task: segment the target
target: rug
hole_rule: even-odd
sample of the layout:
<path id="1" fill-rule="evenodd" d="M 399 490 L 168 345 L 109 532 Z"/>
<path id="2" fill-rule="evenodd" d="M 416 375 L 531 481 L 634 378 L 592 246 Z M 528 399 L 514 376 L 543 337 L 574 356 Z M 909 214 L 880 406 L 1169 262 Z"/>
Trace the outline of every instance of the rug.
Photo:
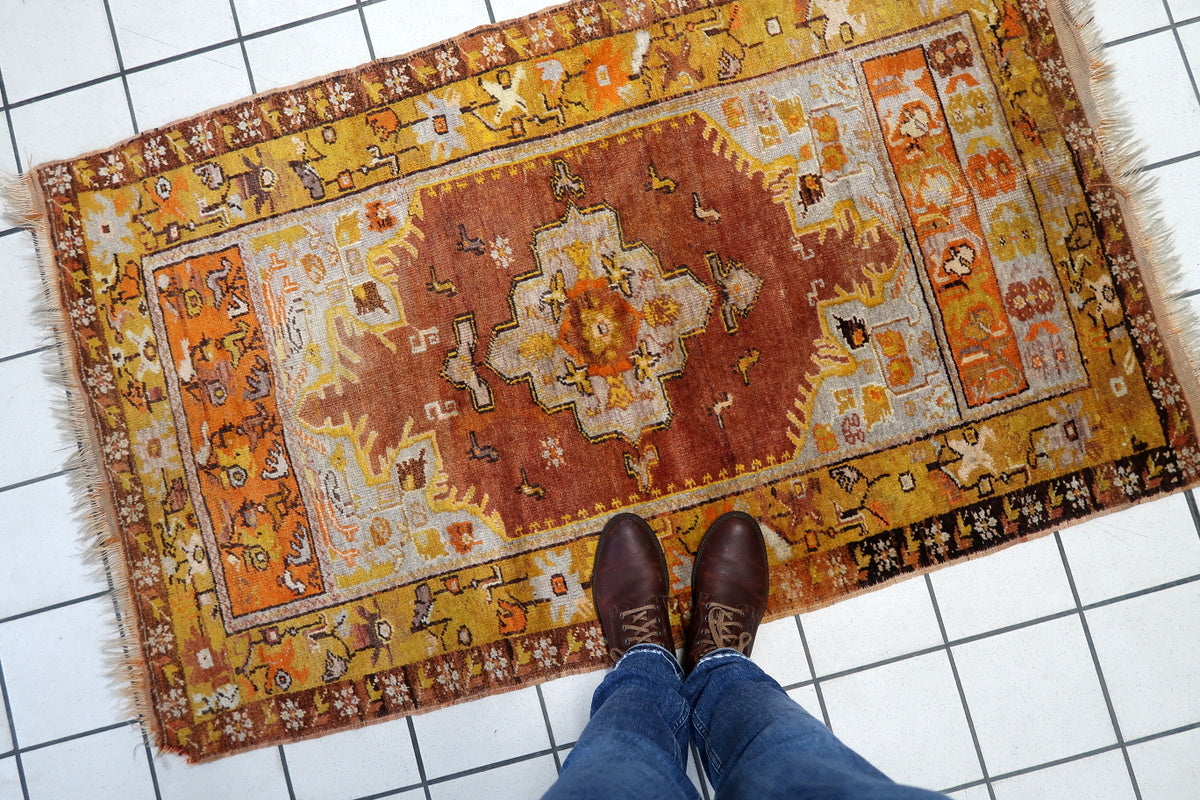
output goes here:
<path id="1" fill-rule="evenodd" d="M 769 616 L 793 614 L 1196 483 L 1199 471 L 1190 362 L 1178 343 L 1187 320 L 1168 314 L 1166 246 L 1140 228 L 1137 179 L 1128 177 L 1104 95 L 1091 76 L 1092 33 L 1059 3 L 1045 0 L 610 0 L 579 2 L 180 121 L 104 151 L 31 170 L 20 189 L 24 221 L 36 230 L 82 450 L 76 483 L 118 589 L 130 692 L 160 747 L 200 760 L 422 711 L 608 664 L 589 594 L 596 533 L 615 511 L 647 517 L 666 548 L 680 624 L 693 554 L 709 522 L 734 507 L 762 521 L 773 567 Z"/>

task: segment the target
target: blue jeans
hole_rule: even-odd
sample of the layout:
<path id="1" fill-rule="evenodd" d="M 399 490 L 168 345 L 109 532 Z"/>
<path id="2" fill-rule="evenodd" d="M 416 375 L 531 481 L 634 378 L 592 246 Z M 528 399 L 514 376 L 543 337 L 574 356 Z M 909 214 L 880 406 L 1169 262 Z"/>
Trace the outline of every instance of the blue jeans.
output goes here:
<path id="1" fill-rule="evenodd" d="M 542 800 L 615 800 L 621 798 L 684 798 L 698 800 L 699 795 L 685 772 L 689 740 L 695 742 L 704 768 L 718 798 L 857 800 L 946 800 L 942 794 L 896 784 L 834 737 L 827 728 L 790 699 L 779 685 L 746 657 L 734 650 L 718 650 L 702 658 L 687 679 L 673 654 L 656 645 L 638 645 L 630 649 L 598 687 L 593 697 L 590 721 L 565 762 L 559 778 Z"/>

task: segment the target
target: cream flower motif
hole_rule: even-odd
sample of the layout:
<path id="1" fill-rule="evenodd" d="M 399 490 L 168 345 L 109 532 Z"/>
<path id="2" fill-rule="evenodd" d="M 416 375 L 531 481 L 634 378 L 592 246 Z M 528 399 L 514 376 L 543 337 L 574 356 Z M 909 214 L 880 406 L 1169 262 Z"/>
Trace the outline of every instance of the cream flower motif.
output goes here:
<path id="1" fill-rule="evenodd" d="M 458 77 L 460 73 L 458 68 L 460 63 L 458 57 L 448 50 L 443 49 L 438 51 L 436 55 L 436 67 L 442 80 L 447 81 Z"/>
<path id="2" fill-rule="evenodd" d="M 507 238 L 498 235 L 493 242 L 490 249 L 489 254 L 497 268 L 507 269 L 512 263 L 514 254 L 512 247 Z"/>
<path id="3" fill-rule="evenodd" d="M 253 737 L 253 722 L 245 711 L 238 709 L 225 716 L 222 728 L 225 735 L 231 740 L 238 743 L 244 743 Z"/>
<path id="4" fill-rule="evenodd" d="M 411 76 L 401 66 L 391 66 L 388 69 L 384 78 L 384 85 L 396 95 L 401 95 L 407 90 L 411 82 Z"/>
<path id="5" fill-rule="evenodd" d="M 543 667 L 549 668 L 556 664 L 558 655 L 558 649 L 549 638 L 543 637 L 537 640 L 532 649 L 531 654 L 534 660 Z"/>
<path id="6" fill-rule="evenodd" d="M 411 693 L 407 684 L 402 677 L 396 674 L 388 673 L 380 677 L 384 694 L 391 703 L 402 706 L 411 704 Z"/>
<path id="7" fill-rule="evenodd" d="M 346 112 L 350 110 L 353 98 L 353 94 L 348 91 L 341 81 L 335 83 L 329 88 L 328 95 L 329 100 L 333 108 L 340 112 Z"/>
<path id="8" fill-rule="evenodd" d="M 97 171 L 98 175 L 107 180 L 110 185 L 116 186 L 125 179 L 125 171 L 128 167 L 119 153 L 109 153 L 104 155 L 101 165 Z"/>
<path id="9" fill-rule="evenodd" d="M 147 164 L 151 169 L 156 170 L 160 169 L 166 165 L 167 145 L 165 137 L 161 136 L 155 136 L 146 142 L 143 146 L 143 156 Z"/>
<path id="10" fill-rule="evenodd" d="M 493 34 L 483 37 L 483 45 L 481 49 L 481 53 L 486 61 L 490 64 L 497 64 L 501 59 L 504 49 L 504 45 L 499 34 Z"/>
<path id="11" fill-rule="evenodd" d="M 599 17 L 597 16 L 595 6 L 590 5 L 581 7 L 575 18 L 576 27 L 586 36 L 595 36 L 599 31 Z"/>
<path id="12" fill-rule="evenodd" d="M 291 731 L 297 731 L 303 727 L 306 713 L 294 700 L 289 698 L 283 701 L 279 706 L 279 717 L 283 721 L 285 728 Z"/>
<path id="13" fill-rule="evenodd" d="M 70 168 L 62 164 L 51 166 L 46 172 L 44 178 L 44 184 L 51 194 L 58 195 L 64 195 L 68 193 L 73 185 L 73 178 Z"/>
<path id="14" fill-rule="evenodd" d="M 146 636 L 146 644 L 151 653 L 157 655 L 165 655 L 169 654 L 175 641 L 175 636 L 169 624 L 164 622 L 159 624 L 149 631 Z"/>

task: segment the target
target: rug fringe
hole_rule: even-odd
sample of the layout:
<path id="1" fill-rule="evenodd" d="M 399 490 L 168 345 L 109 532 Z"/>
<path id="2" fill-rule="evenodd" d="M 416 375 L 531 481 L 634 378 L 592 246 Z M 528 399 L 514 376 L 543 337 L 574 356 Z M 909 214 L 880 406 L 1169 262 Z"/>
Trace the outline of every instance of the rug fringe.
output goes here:
<path id="1" fill-rule="evenodd" d="M 1115 84 L 1113 67 L 1105 55 L 1103 39 L 1094 15 L 1094 0 L 1049 0 L 1050 8 L 1060 7 L 1068 23 L 1067 29 L 1075 32 L 1074 42 L 1063 42 L 1065 54 L 1077 66 L 1086 66 L 1090 79 L 1088 85 L 1079 87 L 1090 118 L 1095 120 L 1103 165 L 1111 180 L 1154 308 L 1166 317 L 1158 321 L 1168 335 L 1162 337 L 1172 362 L 1184 368 L 1175 370 L 1191 411 L 1191 424 L 1196 427 L 1200 417 L 1200 313 L 1179 293 L 1189 287 L 1184 282 L 1186 273 L 1175 244 L 1174 233 L 1163 218 L 1163 200 L 1157 189 L 1157 179 L 1145 171 L 1145 146 L 1135 132 L 1130 116 Z"/>
<path id="2" fill-rule="evenodd" d="M 0 174 L 0 193 L 6 201 L 5 221 L 32 232 L 36 251 L 28 266 L 28 273 L 38 286 L 38 301 L 33 316 L 41 331 L 46 349 L 41 353 L 43 374 L 61 393 L 52 410 L 58 428 L 75 448 L 63 465 L 75 504 L 72 516 L 78 523 L 84 539 L 83 562 L 108 585 L 113 595 L 117 632 L 105 649 L 110 683 L 124 703 L 124 715 L 138 718 L 157 743 L 161 738 L 141 654 L 144 649 L 137 624 L 125 616 L 133 611 L 135 601 L 117 519 L 103 467 L 102 449 L 90 420 L 90 411 L 73 350 L 68 341 L 69 329 L 60 301 L 59 282 L 42 197 L 35 184 L 35 172 L 22 175 Z"/>

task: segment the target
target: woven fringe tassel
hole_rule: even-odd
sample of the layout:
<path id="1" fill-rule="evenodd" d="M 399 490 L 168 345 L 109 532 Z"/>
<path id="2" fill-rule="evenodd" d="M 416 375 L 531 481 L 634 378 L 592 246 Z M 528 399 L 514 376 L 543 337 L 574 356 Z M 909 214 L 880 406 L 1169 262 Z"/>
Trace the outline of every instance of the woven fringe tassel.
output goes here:
<path id="1" fill-rule="evenodd" d="M 39 304 L 34 313 L 48 348 L 42 355 L 44 375 L 62 392 L 53 409 L 57 426 L 74 448 L 64 465 L 75 504 L 73 514 L 85 536 L 84 562 L 109 585 L 115 599 L 117 635 L 105 648 L 110 684 L 122 699 L 124 715 L 138 717 L 158 744 L 162 741 L 150 693 L 150 686 L 143 657 L 144 649 L 136 619 L 130 617 L 135 606 L 125 552 L 110 491 L 102 466 L 103 460 L 70 341 L 68 318 L 61 305 L 57 270 L 43 206 L 31 172 L 23 176 L 0 174 L 0 193 L 6 201 L 5 221 L 30 231 L 34 235 L 36 254 L 27 274 L 40 285 Z"/>
<path id="2" fill-rule="evenodd" d="M 1154 308 L 1160 312 L 1160 326 L 1164 331 L 1163 339 L 1190 407 L 1194 427 L 1200 420 L 1200 315 L 1179 293 L 1188 287 L 1183 284 L 1185 274 L 1175 246 L 1173 234 L 1164 220 L 1156 179 L 1145 171 L 1144 147 L 1136 135 L 1113 81 L 1113 69 L 1106 59 L 1098 25 L 1094 21 L 1093 0 L 1051 0 L 1051 5 L 1059 8 L 1075 34 L 1074 43 L 1078 50 L 1076 65 L 1082 60 L 1089 70 L 1090 86 L 1078 88 L 1089 99 L 1104 166 L 1112 182 Z"/>

